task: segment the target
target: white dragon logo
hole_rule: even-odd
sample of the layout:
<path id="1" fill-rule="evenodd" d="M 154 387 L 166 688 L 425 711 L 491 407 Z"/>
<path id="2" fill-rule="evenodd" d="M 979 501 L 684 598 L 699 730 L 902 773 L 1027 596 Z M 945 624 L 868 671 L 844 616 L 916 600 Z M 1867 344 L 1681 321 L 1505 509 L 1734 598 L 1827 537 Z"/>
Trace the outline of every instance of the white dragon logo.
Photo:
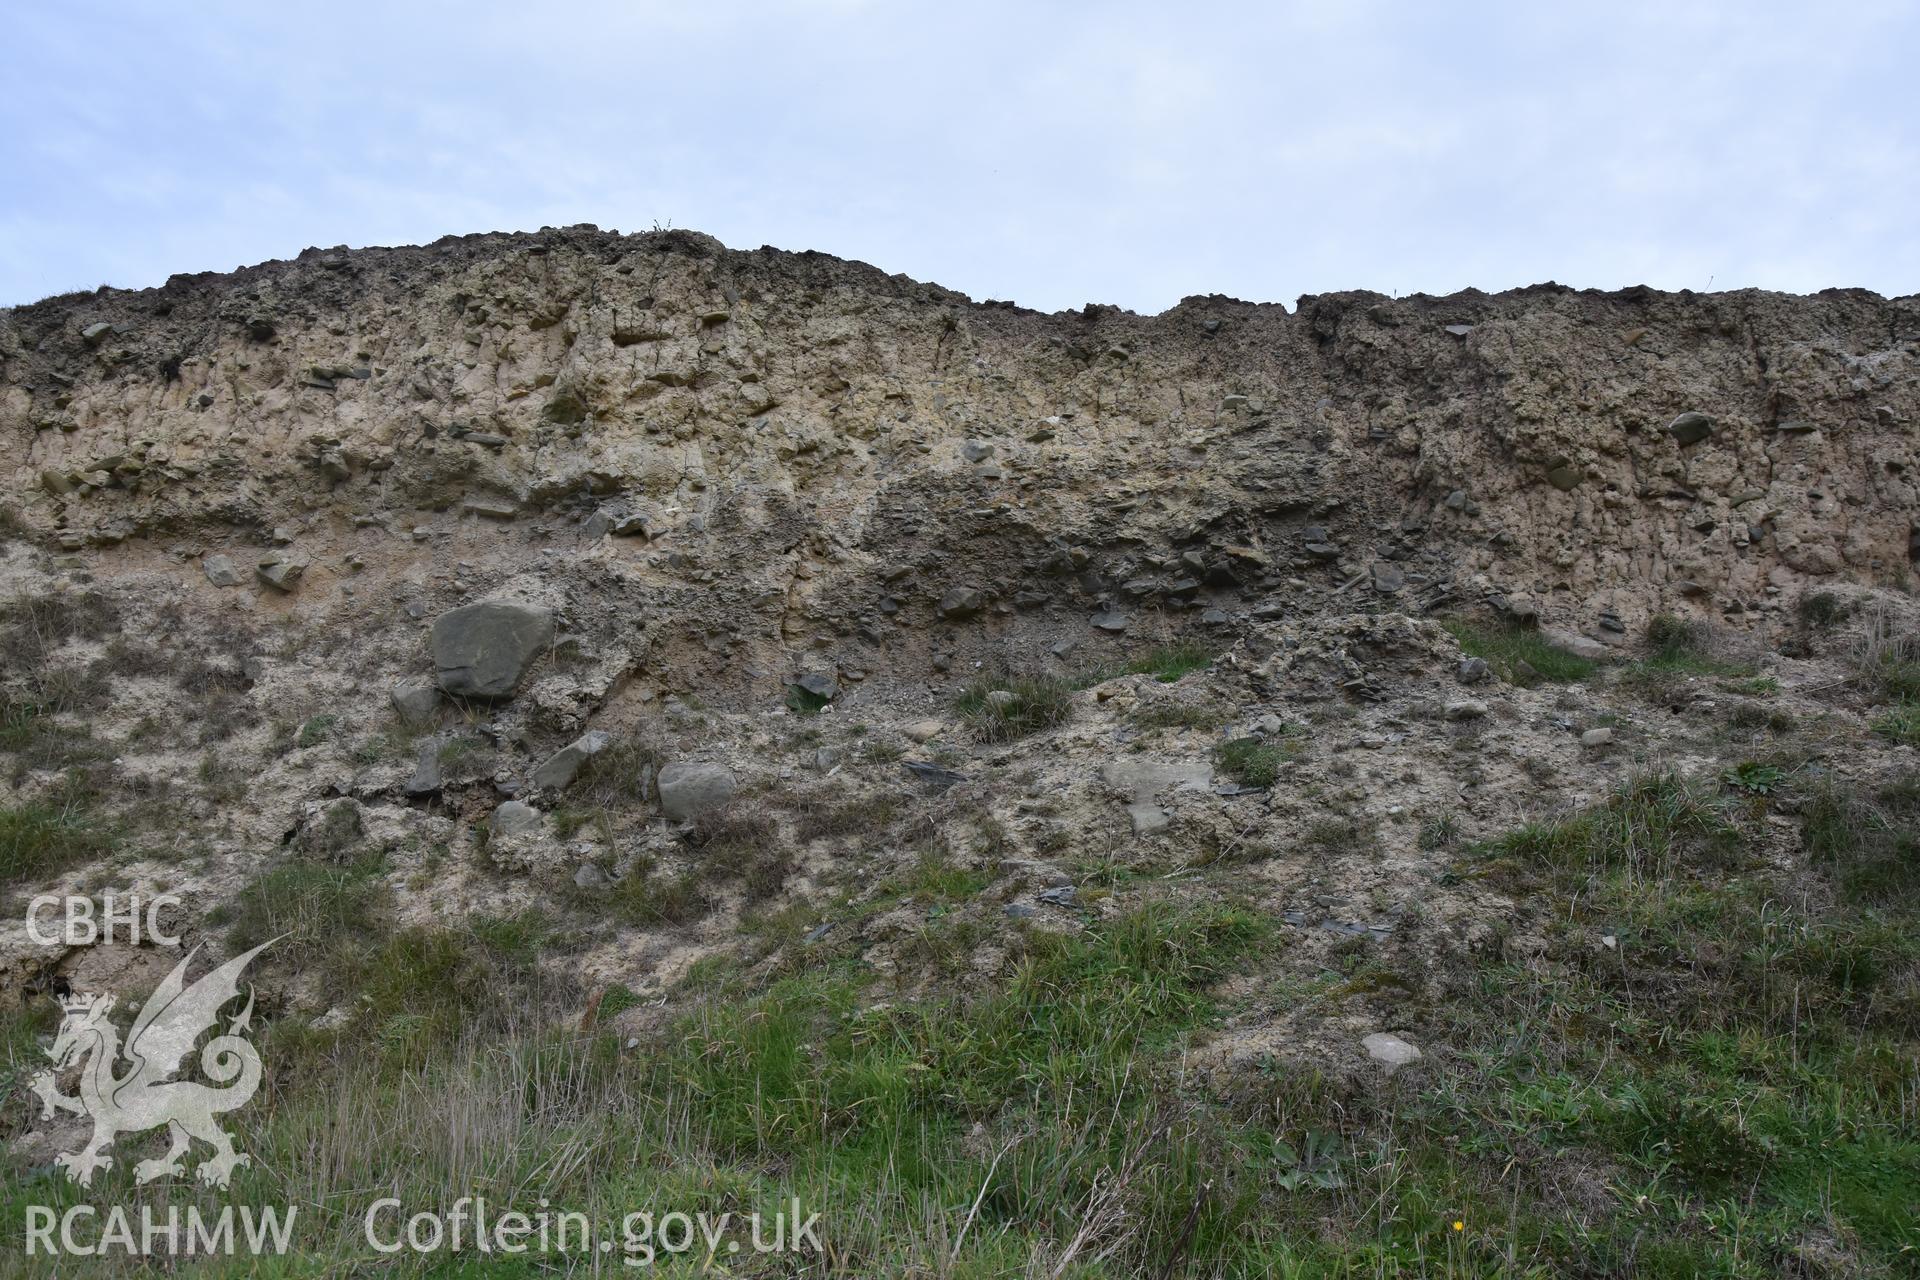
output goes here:
<path id="1" fill-rule="evenodd" d="M 34 1077 L 31 1088 L 42 1100 L 44 1117 L 57 1109 L 92 1117 L 94 1132 L 84 1149 L 55 1157 L 77 1184 L 89 1186 L 96 1170 L 112 1167 L 112 1158 L 103 1152 L 120 1135 L 167 1125 L 171 1145 L 165 1157 L 140 1161 L 134 1168 L 138 1184 L 184 1173 L 182 1158 L 196 1137 L 216 1151 L 197 1166 L 197 1178 L 209 1185 L 225 1189 L 235 1168 L 251 1163 L 214 1119 L 245 1104 L 259 1088 L 262 1063 L 254 1047 L 241 1033 L 248 1029 L 254 1003 L 250 987 L 245 1008 L 230 1018 L 227 1032 L 210 1040 L 200 1051 L 201 1070 L 222 1089 L 190 1081 L 172 1081 L 203 1033 L 215 1027 L 221 1008 L 237 997 L 240 974 L 271 940 L 227 962 L 188 986 L 184 976 L 199 947 L 189 952 L 144 1003 L 128 1035 L 124 1052 L 132 1068 L 117 1078 L 114 1073 L 122 1052 L 118 1031 L 109 1020 L 113 996 L 80 995 L 61 999 L 65 1017 L 48 1053 L 55 1066 Z M 78 1097 L 59 1093 L 55 1073 L 91 1056 L 80 1076 Z"/>

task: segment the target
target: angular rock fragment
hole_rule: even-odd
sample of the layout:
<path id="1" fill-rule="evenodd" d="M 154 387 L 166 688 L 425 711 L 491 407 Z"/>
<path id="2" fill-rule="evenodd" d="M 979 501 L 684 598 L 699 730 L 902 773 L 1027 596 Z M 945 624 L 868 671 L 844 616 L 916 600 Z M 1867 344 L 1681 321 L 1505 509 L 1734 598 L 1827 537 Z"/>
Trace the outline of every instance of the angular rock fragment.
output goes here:
<path id="1" fill-rule="evenodd" d="M 218 587 L 228 587 L 241 585 L 242 579 L 241 574 L 228 556 L 217 554 L 204 557 L 202 561 L 203 572 L 210 583 Z"/>
<path id="2" fill-rule="evenodd" d="M 1391 1033 L 1377 1032 L 1364 1037 L 1361 1043 L 1369 1058 L 1382 1065 L 1389 1074 L 1422 1058 L 1424 1054 L 1417 1046 Z"/>
<path id="3" fill-rule="evenodd" d="M 533 784 L 547 790 L 562 790 L 572 783 L 589 760 L 612 744 L 612 736 L 601 730 L 591 730 L 549 757 L 532 773 Z"/>
<path id="4" fill-rule="evenodd" d="M 443 776 L 439 760 L 439 743 L 430 740 L 420 747 L 413 772 L 406 782 L 402 784 L 402 793 L 410 797 L 421 798 L 437 794 L 443 786 Z"/>
<path id="5" fill-rule="evenodd" d="M 829 701 L 838 696 L 839 690 L 838 682 L 833 674 L 825 672 L 812 672 L 800 676 L 793 682 L 795 686 L 817 699 Z"/>
<path id="6" fill-rule="evenodd" d="M 952 621 L 965 619 L 976 615 L 984 609 L 986 601 L 982 591 L 969 587 L 958 587 L 950 590 L 943 595 L 937 606 L 937 612 L 941 618 Z"/>
<path id="7" fill-rule="evenodd" d="M 403 722 L 412 725 L 424 723 L 432 717 L 440 705 L 440 691 L 434 683 L 425 679 L 410 679 L 397 682 L 390 691 L 390 701 L 393 709 Z"/>
<path id="8" fill-rule="evenodd" d="M 276 591 L 287 593 L 294 590 L 305 571 L 305 564 L 280 555 L 276 554 L 261 558 L 256 565 L 256 578 Z"/>
<path id="9" fill-rule="evenodd" d="M 507 601 L 487 601 L 454 609 L 436 619 L 431 631 L 430 648 L 440 689 L 457 698 L 494 699 L 509 697 L 528 668 L 552 643 L 555 631 L 552 612 L 544 607 Z"/>
<path id="10" fill-rule="evenodd" d="M 1688 411 L 1678 415 L 1668 424 L 1667 431 L 1680 446 L 1688 446 L 1701 443 L 1714 433 L 1715 422 L 1711 416 L 1697 411 Z"/>

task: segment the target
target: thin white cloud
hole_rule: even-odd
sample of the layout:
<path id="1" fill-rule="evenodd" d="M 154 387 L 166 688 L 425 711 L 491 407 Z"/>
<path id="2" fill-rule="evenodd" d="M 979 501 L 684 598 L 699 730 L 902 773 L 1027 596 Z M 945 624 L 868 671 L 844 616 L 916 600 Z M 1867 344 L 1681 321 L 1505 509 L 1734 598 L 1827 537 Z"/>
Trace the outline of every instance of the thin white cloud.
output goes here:
<path id="1" fill-rule="evenodd" d="M 1202 291 L 1276 300 L 1341 288 L 1436 292 L 1537 282 L 1616 286 L 1920 289 L 1920 241 L 1908 231 L 1920 189 L 1920 97 L 1905 61 L 1920 43 L 1920 16 L 1903 4 L 1615 4 L 1227 3 L 1196 9 L 1153 4 L 684 3 L 342 3 L 327 16 L 222 0 L 184 12 L 125 2 L 23 9 L 0 53 L 0 303 L 108 280 L 129 287 L 324 245 L 428 240 L 449 233 L 588 221 L 635 231 L 667 219 L 740 245 L 825 249 L 971 292 L 1053 309 L 1106 300 L 1150 312 Z"/>

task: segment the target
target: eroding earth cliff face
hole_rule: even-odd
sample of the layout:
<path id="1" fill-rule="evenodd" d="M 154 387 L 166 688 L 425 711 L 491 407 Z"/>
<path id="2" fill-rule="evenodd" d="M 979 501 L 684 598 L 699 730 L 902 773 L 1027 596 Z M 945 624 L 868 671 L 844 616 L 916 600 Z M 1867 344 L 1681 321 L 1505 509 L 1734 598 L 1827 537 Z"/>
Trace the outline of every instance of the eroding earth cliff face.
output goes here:
<path id="1" fill-rule="evenodd" d="M 511 563 L 517 548 L 552 549 L 581 564 L 601 551 L 585 518 L 616 498 L 663 541 L 658 552 L 606 556 L 661 617 L 697 616 L 746 656 L 767 638 L 863 626 L 901 569 L 914 574 L 894 625 L 926 622 L 941 590 L 965 582 L 1003 609 L 1251 599 L 1301 609 L 1380 560 L 1405 570 L 1414 599 L 1524 597 L 1579 631 L 1668 608 L 1766 616 L 1810 580 L 1877 582 L 1904 574 L 1914 541 L 1917 304 L 1840 290 L 1825 295 L 1584 293 L 1546 286 L 1493 297 L 1309 296 L 1296 310 L 1199 297 L 1151 319 L 1107 308 L 1043 317 L 816 254 L 735 253 L 690 233 L 626 237 L 572 230 L 447 240 L 429 248 L 320 253 L 218 277 L 177 277 L 160 290 L 63 297 L 10 312 L 0 330 L 8 475 L 30 531 L 73 551 L 123 545 L 258 553 L 284 528 L 314 572 L 307 594 L 386 587 L 382 565 L 345 562 L 413 536 L 424 549 L 476 541 Z"/>
<path id="2" fill-rule="evenodd" d="M 564 1017 L 605 989 L 668 995 L 693 961 L 718 953 L 773 967 L 806 947 L 839 948 L 905 988 L 1003 966 L 1019 930 L 1079 930 L 1152 890 L 1245 898 L 1285 924 L 1306 967 L 1364 944 L 1441 983 L 1449 956 L 1537 936 L 1526 899 L 1448 871 L 1463 846 L 1593 800 L 1650 766 L 1707 776 L 1764 757 L 1873 784 L 1912 765 L 1853 658 L 1914 629 L 1907 588 L 1920 510 L 1920 302 L 1867 295 L 1584 293 L 1554 287 L 1448 297 L 1308 296 L 1294 309 L 1198 297 L 1154 318 L 1101 307 L 1044 316 L 813 253 L 731 252 L 705 236 L 564 229 L 388 250 L 329 251 L 149 290 L 70 295 L 0 313 L 0 444 L 10 808 L 85 813 L 95 844 L 9 871 L 14 896 L 109 887 L 185 894 L 188 938 L 222 939 L 216 908 L 301 861 L 360 868 L 385 888 L 398 921 L 445 923 L 539 907 L 564 924 L 541 962 L 576 985 Z M 1221 1066 L 1289 1053 L 1351 1068 L 1363 1033 L 1410 1025 L 1387 991 L 1302 1009 L 1253 987 L 1210 1051 Z M 103 980 L 139 955 L 33 945 L 11 907 L 0 929 L 10 993 Z M 938 918 L 973 922 L 958 957 L 927 965 L 927 866 L 952 868 Z M 1461 634 L 1573 653 L 1585 679 L 1461 652 Z M 313 972 L 280 973 L 282 1007 L 339 1024 L 355 1015 Z M 518 611 L 437 651 L 435 620 L 487 600 Z M 1757 855 L 1791 864 L 1802 844 L 1792 810 L 1757 826 Z M 1688 662 L 1644 663 L 1653 619 L 1686 629 Z"/>

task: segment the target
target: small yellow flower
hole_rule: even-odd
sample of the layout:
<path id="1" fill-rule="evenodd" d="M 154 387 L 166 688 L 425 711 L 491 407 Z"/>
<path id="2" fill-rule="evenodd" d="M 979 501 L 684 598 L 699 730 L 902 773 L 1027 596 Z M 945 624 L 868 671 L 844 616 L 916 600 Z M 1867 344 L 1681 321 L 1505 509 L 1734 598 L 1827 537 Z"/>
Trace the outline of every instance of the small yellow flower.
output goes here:
<path id="1" fill-rule="evenodd" d="M 1452 1229 L 1456 1232 L 1464 1232 L 1464 1225 L 1463 1221 L 1455 1220 L 1452 1225 Z"/>

